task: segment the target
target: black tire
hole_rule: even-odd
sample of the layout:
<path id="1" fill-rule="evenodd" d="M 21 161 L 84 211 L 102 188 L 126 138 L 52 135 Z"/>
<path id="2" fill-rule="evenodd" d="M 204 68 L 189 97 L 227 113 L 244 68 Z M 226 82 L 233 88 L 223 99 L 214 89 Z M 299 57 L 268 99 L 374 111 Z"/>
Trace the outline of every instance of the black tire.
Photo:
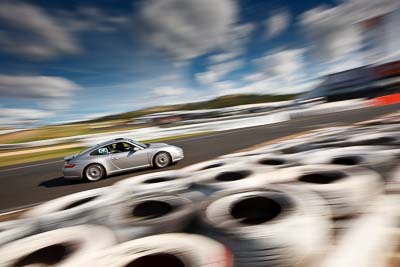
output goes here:
<path id="1" fill-rule="evenodd" d="M 172 164 L 172 159 L 169 153 L 165 152 L 160 152 L 156 154 L 153 159 L 153 166 L 157 168 L 164 168 Z"/>
<path id="2" fill-rule="evenodd" d="M 83 175 L 86 180 L 90 182 L 94 182 L 100 180 L 106 176 L 106 172 L 104 167 L 100 164 L 94 163 L 95 164 L 91 164 L 86 167 L 85 167 Z"/>

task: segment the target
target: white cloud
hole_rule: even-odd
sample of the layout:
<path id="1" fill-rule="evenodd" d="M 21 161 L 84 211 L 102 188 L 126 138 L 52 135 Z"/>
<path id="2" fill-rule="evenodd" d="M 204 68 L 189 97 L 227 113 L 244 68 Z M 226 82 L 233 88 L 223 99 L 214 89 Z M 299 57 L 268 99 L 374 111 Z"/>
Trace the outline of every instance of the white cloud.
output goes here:
<path id="1" fill-rule="evenodd" d="M 304 75 L 304 68 L 305 68 L 303 55 L 305 51 L 304 49 L 287 49 L 268 54 L 260 58 L 255 60 L 256 63 L 264 72 L 267 76 L 272 77 L 278 76 L 280 79 L 287 80 L 293 80 L 300 76 Z"/>
<path id="2" fill-rule="evenodd" d="M 231 81 L 222 81 L 215 84 L 217 91 L 217 95 L 236 94 L 290 94 L 303 92 L 314 88 L 320 81 L 314 80 L 306 80 L 284 81 L 278 78 L 273 78 L 264 76 L 263 78 L 252 82 L 247 82 L 244 84 L 235 83 Z"/>
<path id="3" fill-rule="evenodd" d="M 79 88 L 79 86 L 73 82 L 69 80 L 60 77 L 44 76 L 22 76 L 4 75 L 0 75 L 0 97 L 22 98 L 45 99 L 68 97 L 72 95 L 73 91 Z"/>
<path id="4" fill-rule="evenodd" d="M 32 58 L 43 59 L 50 58 L 64 54 L 75 54 L 79 52 L 80 48 L 68 31 L 63 28 L 57 21 L 48 15 L 45 11 L 40 8 L 30 4 L 17 1 L 2 1 L 0 4 L 0 24 L 3 26 L 0 32 L 0 50 L 7 52 L 13 53 L 19 56 L 27 56 Z"/>
<path id="5" fill-rule="evenodd" d="M 52 112 L 43 110 L 35 109 L 4 108 L 0 108 L 0 125 L 3 126 L 12 126 L 32 124 L 37 122 L 41 120 L 42 119 L 52 116 L 53 114 Z"/>
<path id="6" fill-rule="evenodd" d="M 238 69 L 243 66 L 243 61 L 241 60 L 232 60 L 234 61 L 229 61 L 212 65 L 209 68 L 206 72 L 198 73 L 196 74 L 196 78 L 200 83 L 205 84 L 210 84 L 215 82 L 221 79 L 228 74 Z"/>
<path id="7" fill-rule="evenodd" d="M 188 92 L 188 90 L 184 88 L 178 88 L 170 86 L 162 86 L 154 89 L 153 89 L 152 93 L 157 97 L 166 97 L 175 96 L 179 96 L 183 95 Z"/>
<path id="8" fill-rule="evenodd" d="M 204 0 L 200 1 L 194 0 L 150 0 L 143 3 L 140 9 L 139 14 L 141 30 L 143 39 L 151 46 L 165 52 L 169 55 L 181 60 L 191 59 L 214 50 L 230 48 L 237 48 L 238 44 L 243 42 L 244 36 L 250 32 L 251 25 L 237 25 L 238 13 L 238 7 L 236 1 L 230 0 Z"/>
<path id="9" fill-rule="evenodd" d="M 79 6 L 76 10 L 72 11 L 68 11 L 64 10 L 58 12 L 60 19 L 70 31 L 76 32 L 83 31 L 87 31 L 110 32 L 114 32 L 123 26 L 127 26 L 131 22 L 131 18 L 125 15 L 111 13 L 99 8 L 95 6 Z"/>
<path id="10" fill-rule="evenodd" d="M 243 79 L 248 82 L 253 82 L 261 80 L 265 78 L 265 73 L 257 72 L 256 73 L 252 73 L 245 76 Z"/>
<path id="11" fill-rule="evenodd" d="M 234 59 L 235 58 L 240 54 L 233 52 L 229 51 L 231 52 L 227 52 L 213 55 L 209 57 L 210 62 L 214 64 L 223 62 Z"/>
<path id="12" fill-rule="evenodd" d="M 242 80 L 231 81 L 229 80 L 223 80 L 213 83 L 212 85 L 217 95 L 234 94 L 243 93 L 248 94 L 252 93 L 263 94 L 284 94 L 297 93 L 312 89 L 316 86 L 319 81 L 309 79 L 306 70 L 306 66 L 304 58 L 305 49 L 287 49 L 285 50 L 278 50 L 272 53 L 269 53 L 262 57 L 254 61 L 258 69 L 254 73 L 249 73 L 243 76 Z"/>
<path id="13" fill-rule="evenodd" d="M 312 51 L 319 59 L 319 60 L 335 70 L 344 70 L 366 64 L 372 63 L 370 60 L 372 51 L 363 49 L 365 44 L 363 38 L 365 38 L 365 30 L 364 25 L 359 23 L 373 17 L 386 14 L 400 7 L 400 2 L 396 0 L 384 0 L 380 1 L 368 0 L 347 0 L 334 7 L 323 5 L 307 11 L 300 16 L 301 24 L 312 43 L 311 45 Z M 386 41 L 383 34 L 389 34 L 383 31 L 376 33 L 382 35 L 380 39 L 382 48 L 386 46 Z M 397 32 L 397 26 L 395 31 Z"/>
<path id="14" fill-rule="evenodd" d="M 267 38 L 273 38 L 277 36 L 289 27 L 291 19 L 291 15 L 289 11 L 287 10 L 282 10 L 270 16 L 265 22 L 266 30 L 266 34 Z"/>
<path id="15" fill-rule="evenodd" d="M 227 74 L 241 67 L 243 62 L 239 60 L 235 61 L 229 61 L 222 63 L 211 65 L 207 72 L 199 73 L 196 76 L 198 81 L 209 86 L 209 95 L 216 96 L 241 93 L 248 94 L 252 93 L 263 94 L 283 94 L 298 93 L 312 88 L 316 85 L 315 81 L 309 79 L 306 69 L 307 69 L 306 63 L 304 57 L 305 49 L 284 49 L 278 50 L 268 53 L 252 62 L 257 66 L 254 72 L 245 74 L 241 79 L 231 80 L 227 79 Z"/>

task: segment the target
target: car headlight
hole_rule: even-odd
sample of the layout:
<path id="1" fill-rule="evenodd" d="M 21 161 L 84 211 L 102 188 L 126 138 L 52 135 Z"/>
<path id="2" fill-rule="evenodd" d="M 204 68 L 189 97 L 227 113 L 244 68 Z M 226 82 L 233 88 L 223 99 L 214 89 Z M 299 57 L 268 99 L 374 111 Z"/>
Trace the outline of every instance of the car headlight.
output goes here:
<path id="1" fill-rule="evenodd" d="M 180 154 L 183 154 L 183 149 L 179 148 L 180 147 L 175 147 L 176 151 Z"/>

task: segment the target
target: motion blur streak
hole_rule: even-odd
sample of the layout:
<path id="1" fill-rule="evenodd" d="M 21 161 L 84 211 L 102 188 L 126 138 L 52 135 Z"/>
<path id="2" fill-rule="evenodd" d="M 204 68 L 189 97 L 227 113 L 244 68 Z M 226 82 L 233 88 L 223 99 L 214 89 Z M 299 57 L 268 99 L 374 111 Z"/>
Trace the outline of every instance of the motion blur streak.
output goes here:
<path id="1" fill-rule="evenodd" d="M 119 0 L 112 1 L 80 0 L 0 0 L 0 267 L 52 266 L 57 267 L 95 266 L 120 267 L 396 267 L 400 266 L 400 210 L 398 206 L 400 193 L 400 0 L 314 0 L 310 1 L 220 0 Z"/>

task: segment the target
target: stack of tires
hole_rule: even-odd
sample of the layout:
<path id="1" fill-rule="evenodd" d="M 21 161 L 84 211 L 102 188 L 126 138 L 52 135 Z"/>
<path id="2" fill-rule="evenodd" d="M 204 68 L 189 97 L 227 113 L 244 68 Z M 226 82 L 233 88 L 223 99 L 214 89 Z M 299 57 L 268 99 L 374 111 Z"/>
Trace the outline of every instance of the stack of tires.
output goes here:
<path id="1" fill-rule="evenodd" d="M 104 206 L 98 213 L 96 220 L 97 223 L 110 227 L 114 232 L 119 241 L 123 241 L 132 240 L 137 238 L 160 233 L 181 232 L 188 227 L 194 214 L 195 210 L 194 204 L 191 200 L 178 195 L 164 194 L 161 193 L 157 194 L 142 196 L 123 196 L 117 201 L 109 205 Z"/>
<path id="2" fill-rule="evenodd" d="M 266 189 L 252 189 L 218 193 L 205 202 L 200 216 L 203 228 L 201 233 L 208 235 L 225 244 L 233 251 L 235 266 L 293 266 L 302 262 L 306 262 L 312 257 L 322 252 L 329 246 L 332 229 L 329 212 L 325 208 L 324 201 L 316 194 L 310 191 L 296 190 L 292 187 L 270 187 Z"/>
<path id="3" fill-rule="evenodd" d="M 78 226 L 62 228 L 23 238 L 7 244 L 0 248 L 0 266 L 5 267 L 42 266 L 53 266 L 70 267 L 83 266 L 86 259 L 104 249 L 108 249 L 116 243 L 115 239 L 111 231 L 104 227 L 91 225 Z"/>
<path id="4" fill-rule="evenodd" d="M 3 245 L 13 241 L 16 240 L 29 236 L 33 235 L 39 232 L 39 228 L 37 220 L 33 219 L 21 219 L 17 220 L 14 220 L 10 221 L 0 222 L 0 247 Z"/>
<path id="5" fill-rule="evenodd" d="M 176 267 L 227 267 L 231 266 L 231 256 L 229 251 L 220 243 L 204 236 L 189 234 L 177 233 L 179 234 L 168 234 L 156 235 L 142 238 L 123 243 L 116 246 L 109 250 L 105 250 L 89 260 L 86 266 L 107 267 L 124 267 L 128 266 L 133 267 L 149 267 L 153 266 Z"/>
<path id="6" fill-rule="evenodd" d="M 72 194 L 49 201 L 35 207 L 26 212 L 23 216 L 24 218 L 36 220 L 38 224 L 38 227 L 41 232 L 52 230 L 65 227 L 84 224 L 92 222 L 94 217 L 98 210 L 101 210 L 106 204 L 113 190 L 108 187 L 105 188 L 93 189 Z"/>
<path id="7" fill-rule="evenodd" d="M 112 267 L 133 266 L 215 267 L 302 266 L 364 266 L 368 262 L 378 267 L 382 251 L 390 252 L 395 241 L 386 235 L 386 230 L 400 220 L 400 211 L 397 204 L 400 191 L 400 113 L 364 124 L 326 128 L 289 140 L 227 155 L 211 160 L 195 164 L 176 171 L 165 171 L 135 176 L 120 181 L 109 187 L 79 192 L 46 202 L 25 212 L 21 219 L 0 223 L 0 266 L 11 267 L 34 266 L 108 266 Z M 356 247 L 368 249 L 367 257 L 360 256 L 363 252 Z M 391 205 L 379 205 L 381 198 Z M 339 257 L 344 261 L 336 262 Z"/>

